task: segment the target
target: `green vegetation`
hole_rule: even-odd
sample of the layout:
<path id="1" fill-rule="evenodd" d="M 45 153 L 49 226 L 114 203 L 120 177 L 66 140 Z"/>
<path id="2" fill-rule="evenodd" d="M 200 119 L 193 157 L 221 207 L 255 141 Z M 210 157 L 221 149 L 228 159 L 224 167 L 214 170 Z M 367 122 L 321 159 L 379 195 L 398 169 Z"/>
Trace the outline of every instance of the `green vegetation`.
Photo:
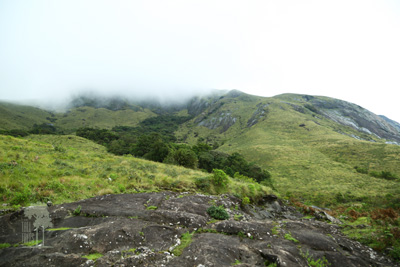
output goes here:
<path id="1" fill-rule="evenodd" d="M 140 127 L 133 128 L 129 127 L 116 127 L 111 130 L 103 129 L 85 128 L 81 128 L 76 131 L 77 135 L 88 139 L 94 141 L 99 144 L 106 146 L 108 151 L 117 155 L 131 154 L 137 157 L 141 157 L 152 161 L 161 162 L 178 165 L 193 169 L 198 168 L 213 172 L 214 169 L 220 169 L 229 175 L 239 180 L 254 182 L 262 182 L 268 186 L 272 186 L 270 173 L 253 163 L 247 162 L 241 154 L 236 152 L 231 155 L 213 150 L 210 146 L 204 143 L 199 143 L 193 146 L 181 144 L 172 143 L 172 132 L 165 132 L 158 130 L 163 124 L 161 126 L 155 127 L 156 131 L 151 127 L 148 129 Z M 150 118 L 140 123 L 148 126 L 148 121 L 158 121 L 154 118 Z M 171 118 L 175 118 L 175 116 L 165 116 L 159 119 Z M 163 136 L 158 132 L 163 132 Z M 178 119 L 177 122 L 182 122 Z"/>
<path id="2" fill-rule="evenodd" d="M 205 99 L 202 110 L 200 105 L 177 110 L 163 109 L 158 106 L 138 106 L 116 99 L 105 102 L 88 97 L 77 98 L 73 108 L 66 113 L 57 114 L 29 107 L 1 103 L 0 132 L 9 136 L 0 135 L 0 202 L 9 203 L 15 206 L 50 200 L 54 203 L 68 202 L 103 194 L 144 192 L 166 190 L 196 192 L 209 194 L 230 193 L 242 198 L 242 204 L 257 203 L 265 194 L 274 192 L 312 215 L 311 205 L 329 208 L 331 214 L 345 222 L 343 231 L 353 238 L 378 250 L 390 249 L 392 257 L 399 258 L 400 170 L 399 158 L 400 146 L 386 144 L 384 139 L 337 123 L 324 116 L 325 111 L 339 111 L 334 99 L 287 94 L 271 98 L 264 98 L 243 94 L 236 96 L 228 95 Z M 96 144 L 72 135 L 48 135 L 61 132 L 79 134 L 98 143 Z M 367 227 L 354 227 L 355 222 Z M 312 98 L 320 105 L 313 105 Z M 43 135 L 31 135 L 32 131 Z M 26 136 L 16 139 L 11 136 Z M 172 165 L 186 166 L 190 169 Z M 135 157 L 151 160 L 150 162 Z"/>
<path id="3" fill-rule="evenodd" d="M 78 216 L 81 214 L 81 207 L 79 204 L 78 207 L 73 211 L 73 215 Z"/>
<path id="4" fill-rule="evenodd" d="M 212 180 L 213 184 L 217 187 L 225 188 L 229 182 L 228 177 L 225 173 L 224 171 L 217 169 L 213 169 L 213 173 Z"/>
<path id="5" fill-rule="evenodd" d="M 96 261 L 98 259 L 104 256 L 100 253 L 94 253 L 87 255 L 83 255 L 82 257 L 87 259 L 90 260 Z"/>
<path id="6" fill-rule="evenodd" d="M 308 250 L 305 254 L 304 252 L 300 250 L 300 254 L 303 258 L 307 260 L 308 265 L 312 267 L 326 267 L 331 265 L 325 257 L 323 257 L 320 259 L 315 260 L 310 254 L 309 256 L 309 252 Z"/>
<path id="7" fill-rule="evenodd" d="M 163 190 L 194 192 L 200 191 L 204 193 L 215 194 L 221 191 L 211 183 L 212 175 L 196 170 L 139 159 L 129 155 L 121 156 L 116 156 L 107 152 L 105 148 L 83 138 L 69 135 L 31 135 L 23 139 L 0 135 L 0 203 L 10 203 L 15 206 L 40 202 L 44 203 L 51 200 L 54 204 L 75 201 L 99 195 L 119 193 L 153 192 Z M 229 182 L 222 192 L 244 196 L 248 196 L 255 200 L 261 198 L 264 194 L 272 193 L 271 189 L 265 186 L 246 182 L 228 177 Z M 209 183 L 208 187 L 197 181 L 203 180 Z M 74 214 L 80 215 L 80 210 L 78 206 Z M 249 191 L 249 184 L 255 190 Z"/>
<path id="8" fill-rule="evenodd" d="M 74 228 L 66 227 L 62 227 L 60 228 L 49 228 L 45 230 L 48 231 L 63 231 L 71 229 L 72 229 Z"/>
<path id="9" fill-rule="evenodd" d="M 233 265 L 237 265 L 241 264 L 241 261 L 237 259 L 236 258 L 234 263 L 231 264 Z"/>
<path id="10" fill-rule="evenodd" d="M 286 233 L 284 236 L 284 238 L 290 241 L 293 241 L 295 243 L 299 243 L 299 241 L 292 236 L 291 233 Z"/>
<path id="11" fill-rule="evenodd" d="M 176 246 L 172 252 L 175 256 L 180 256 L 183 252 L 184 249 L 189 246 L 192 241 L 192 236 L 193 238 L 194 233 L 191 233 L 187 232 L 183 234 L 182 234 L 180 242 L 181 243 L 177 246 Z"/>
<path id="12" fill-rule="evenodd" d="M 217 206 L 219 207 L 212 205 L 214 206 L 210 206 L 207 210 L 207 213 L 213 218 L 218 220 L 222 220 L 229 219 L 230 216 L 229 215 L 223 206 Z"/>
<path id="13" fill-rule="evenodd" d="M 35 246 L 43 242 L 41 241 L 43 240 L 32 240 L 32 241 L 24 243 L 22 244 L 25 246 Z"/>
<path id="14" fill-rule="evenodd" d="M 149 206 L 145 209 L 150 210 L 155 210 L 159 208 L 156 206 Z"/>
<path id="15" fill-rule="evenodd" d="M 0 249 L 2 249 L 7 248 L 11 246 L 9 243 L 0 243 Z"/>

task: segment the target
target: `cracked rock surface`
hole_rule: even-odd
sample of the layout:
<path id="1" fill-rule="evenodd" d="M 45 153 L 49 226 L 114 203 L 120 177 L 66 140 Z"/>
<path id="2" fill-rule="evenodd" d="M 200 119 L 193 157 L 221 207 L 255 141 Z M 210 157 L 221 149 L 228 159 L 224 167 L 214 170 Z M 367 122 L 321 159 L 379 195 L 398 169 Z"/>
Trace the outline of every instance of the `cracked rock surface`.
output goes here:
<path id="1" fill-rule="evenodd" d="M 356 242 L 348 239 L 341 234 L 338 225 L 305 218 L 293 208 L 285 205 L 276 196 L 267 196 L 257 206 L 241 205 L 240 199 L 229 195 L 211 196 L 184 193 L 160 192 L 100 196 L 72 203 L 52 206 L 48 209 L 54 229 L 45 231 L 45 246 L 26 246 L 21 244 L 23 210 L 9 214 L 0 217 L 0 243 L 10 243 L 11 247 L 0 249 L 0 266 L 231 266 L 263 266 L 274 263 L 278 266 L 309 266 L 306 258 L 328 262 L 333 266 L 398 266 L 387 258 Z M 213 220 L 206 211 L 211 205 L 224 206 L 231 217 L 227 220 Z M 174 249 L 181 245 L 183 233 L 193 233 L 191 241 L 178 257 Z M 96 259 L 88 259 L 84 257 L 96 253 L 100 256 Z"/>

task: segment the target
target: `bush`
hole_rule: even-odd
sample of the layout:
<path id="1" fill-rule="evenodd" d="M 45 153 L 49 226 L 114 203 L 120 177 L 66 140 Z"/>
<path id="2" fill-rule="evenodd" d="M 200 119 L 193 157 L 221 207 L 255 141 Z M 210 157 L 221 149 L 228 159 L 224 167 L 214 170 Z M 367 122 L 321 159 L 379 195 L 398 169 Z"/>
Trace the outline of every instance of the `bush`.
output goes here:
<path id="1" fill-rule="evenodd" d="M 210 188 L 211 185 L 209 177 L 198 177 L 200 178 L 195 178 L 195 184 L 197 188 L 205 192 L 208 192 Z"/>
<path id="2" fill-rule="evenodd" d="M 363 168 L 358 166 L 355 166 L 354 168 L 358 173 L 367 174 L 368 174 L 368 169 L 367 168 Z"/>
<path id="3" fill-rule="evenodd" d="M 393 180 L 397 179 L 397 176 L 389 171 L 383 171 L 379 172 L 374 171 L 370 172 L 370 175 L 377 178 L 380 178 L 388 180 Z"/>
<path id="4" fill-rule="evenodd" d="M 207 213 L 213 218 L 219 220 L 224 220 L 229 218 L 229 214 L 227 212 L 224 208 L 223 206 L 218 206 L 218 207 L 213 205 L 207 209 Z"/>
<path id="5" fill-rule="evenodd" d="M 213 169 L 213 173 L 212 180 L 213 184 L 217 187 L 226 187 L 228 183 L 229 182 L 228 177 L 223 170 L 217 169 Z"/>
<path id="6" fill-rule="evenodd" d="M 400 245 L 394 247 L 393 248 L 390 252 L 390 256 L 397 261 L 399 261 L 400 263 Z"/>
<path id="7" fill-rule="evenodd" d="M 13 205 L 23 205 L 28 203 L 28 202 L 33 200 L 31 192 L 28 187 L 25 187 L 22 192 L 16 192 L 10 203 Z"/>

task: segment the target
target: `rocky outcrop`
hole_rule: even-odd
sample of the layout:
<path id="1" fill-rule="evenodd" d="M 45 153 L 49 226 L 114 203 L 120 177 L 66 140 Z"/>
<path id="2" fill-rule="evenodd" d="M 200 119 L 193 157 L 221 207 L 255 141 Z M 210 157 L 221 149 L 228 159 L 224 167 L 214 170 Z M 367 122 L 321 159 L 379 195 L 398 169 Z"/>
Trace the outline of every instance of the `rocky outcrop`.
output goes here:
<path id="1" fill-rule="evenodd" d="M 45 245 L 29 247 L 25 245 L 13 246 L 21 241 L 21 226 L 24 215 L 24 210 L 0 217 L 0 243 L 10 243 L 11 247 L 0 249 L 0 266 L 230 266 L 235 263 L 239 266 L 263 266 L 274 263 L 278 266 L 307 266 L 310 259 L 319 260 L 328 263 L 332 266 L 397 266 L 389 260 L 357 242 L 345 238 L 339 231 L 339 226 L 311 219 L 306 219 L 293 208 L 285 205 L 276 196 L 266 196 L 257 206 L 243 205 L 239 199 L 230 195 L 210 196 L 196 194 L 161 192 L 102 196 L 67 204 L 51 206 L 48 210 L 54 228 L 45 230 Z M 224 206 L 231 217 L 227 220 L 218 221 L 211 218 L 207 211 L 211 205 Z M 182 235 L 187 232 L 192 233 L 191 240 L 180 255 L 175 250 L 183 242 Z M 95 253 L 99 256 L 96 260 L 84 258 Z"/>
<path id="2" fill-rule="evenodd" d="M 390 123 L 389 121 L 357 105 L 345 101 L 334 99 L 325 100 L 316 97 L 314 98 L 307 98 L 308 103 L 312 104 L 313 107 L 317 109 L 319 113 L 332 120 L 343 125 L 349 126 L 361 132 L 374 135 L 380 138 L 382 138 L 400 143 L 400 128 L 396 128 L 394 123 Z"/>

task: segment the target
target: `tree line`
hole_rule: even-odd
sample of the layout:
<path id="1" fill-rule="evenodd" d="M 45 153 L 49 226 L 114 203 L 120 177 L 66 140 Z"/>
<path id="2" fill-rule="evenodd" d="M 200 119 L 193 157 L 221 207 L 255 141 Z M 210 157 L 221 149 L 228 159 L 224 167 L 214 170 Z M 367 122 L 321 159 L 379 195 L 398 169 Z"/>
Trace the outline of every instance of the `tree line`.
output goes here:
<path id="1" fill-rule="evenodd" d="M 215 169 L 223 170 L 227 174 L 233 177 L 238 174 L 244 176 L 249 177 L 260 183 L 272 186 L 270 173 L 253 163 L 249 163 L 240 153 L 229 154 L 215 150 L 209 145 L 205 143 L 201 143 L 191 146 L 187 144 L 178 144 L 171 141 L 174 140 L 170 135 L 163 135 L 157 132 L 151 132 L 144 134 L 137 134 L 135 127 L 116 127 L 111 130 L 90 128 L 81 128 L 76 131 L 76 135 L 89 139 L 105 146 L 109 152 L 118 155 L 130 154 L 144 159 L 171 164 L 180 165 L 189 168 L 196 169 L 196 168 L 211 172 Z"/>

